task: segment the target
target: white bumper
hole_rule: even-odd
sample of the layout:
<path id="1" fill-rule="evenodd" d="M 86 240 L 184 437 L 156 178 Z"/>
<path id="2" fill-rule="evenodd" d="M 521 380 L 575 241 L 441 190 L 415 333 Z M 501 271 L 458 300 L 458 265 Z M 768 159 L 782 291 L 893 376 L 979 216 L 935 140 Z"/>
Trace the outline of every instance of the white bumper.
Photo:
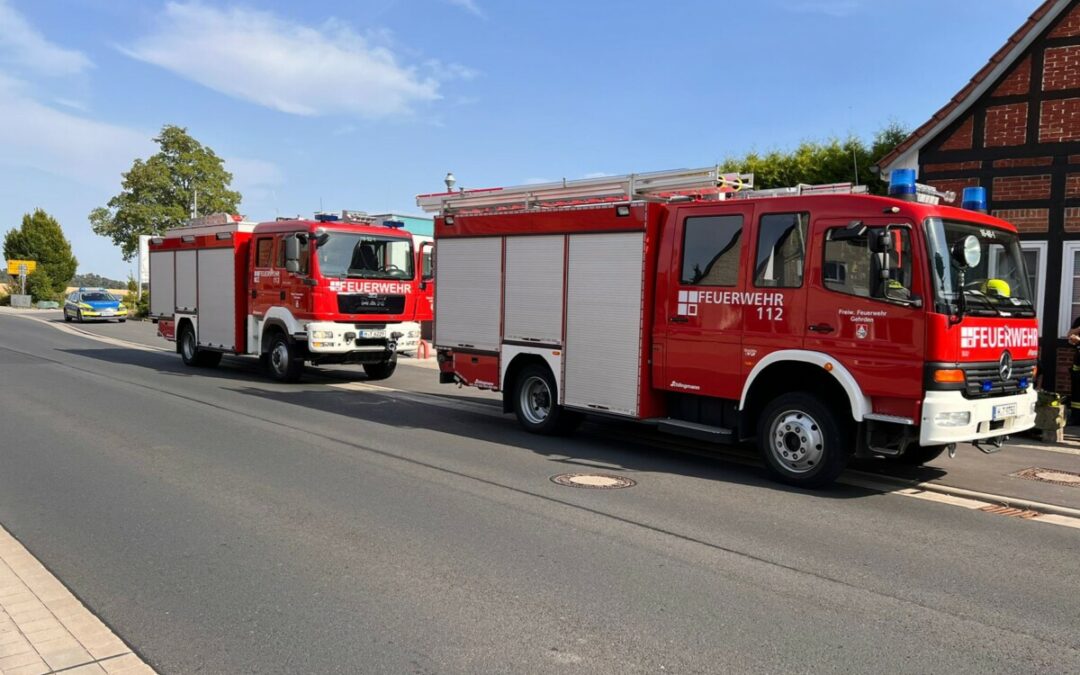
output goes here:
<path id="1" fill-rule="evenodd" d="M 310 322 L 306 326 L 308 350 L 314 354 L 344 354 L 354 352 L 375 351 L 384 351 L 386 343 L 397 333 L 401 335 L 397 341 L 397 352 L 412 352 L 418 349 L 420 338 L 420 324 L 415 322 L 407 322 L 372 326 L 358 328 L 353 324 L 330 322 Z M 357 340 L 370 341 L 380 339 L 381 343 L 357 345 Z"/>
<path id="2" fill-rule="evenodd" d="M 1024 393 L 1013 396 L 973 400 L 965 398 L 960 391 L 928 391 L 923 403 L 920 433 L 920 446 L 944 445 L 952 443 L 960 443 L 1014 434 L 1030 429 L 1035 425 L 1035 405 L 1037 397 L 1033 388 Z M 970 416 L 968 423 L 958 426 L 947 426 L 939 419 L 939 415 L 968 412 Z M 1016 415 L 1006 417 L 1002 420 L 994 420 L 994 410 L 1012 404 L 1016 404 Z"/>

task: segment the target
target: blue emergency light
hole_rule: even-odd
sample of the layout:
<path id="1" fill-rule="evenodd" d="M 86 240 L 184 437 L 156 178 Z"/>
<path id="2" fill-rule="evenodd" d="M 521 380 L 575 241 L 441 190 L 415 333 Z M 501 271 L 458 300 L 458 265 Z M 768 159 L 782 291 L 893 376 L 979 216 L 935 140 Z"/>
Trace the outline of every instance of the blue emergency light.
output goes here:
<path id="1" fill-rule="evenodd" d="M 386 227 L 391 228 L 404 228 L 405 224 L 402 220 L 384 220 L 382 224 Z"/>
<path id="2" fill-rule="evenodd" d="M 981 391 L 984 393 L 991 393 L 993 385 L 992 381 L 986 380 L 981 383 Z"/>
<path id="3" fill-rule="evenodd" d="M 962 198 L 962 208 L 975 211 L 982 213 L 986 213 L 988 209 L 987 204 L 987 195 L 985 187 L 967 187 L 963 189 Z"/>
<path id="4" fill-rule="evenodd" d="M 319 213 L 315 215 L 315 220 L 319 222 L 335 222 L 340 220 L 340 216 L 336 214 Z"/>
<path id="5" fill-rule="evenodd" d="M 1027 390 L 1029 383 L 1029 379 L 1025 377 L 1019 379 L 1018 384 L 1021 390 Z"/>
<path id="6" fill-rule="evenodd" d="M 893 197 L 910 201 L 915 201 L 917 192 L 916 181 L 916 173 L 915 169 L 893 169 L 890 174 L 890 181 L 888 194 Z"/>

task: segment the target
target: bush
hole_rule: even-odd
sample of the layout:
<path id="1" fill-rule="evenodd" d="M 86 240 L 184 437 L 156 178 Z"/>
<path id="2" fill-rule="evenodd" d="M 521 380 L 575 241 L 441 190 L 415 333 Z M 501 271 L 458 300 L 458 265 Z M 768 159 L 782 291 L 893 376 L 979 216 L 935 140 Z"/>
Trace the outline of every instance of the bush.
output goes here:
<path id="1" fill-rule="evenodd" d="M 56 301 L 63 297 L 63 290 L 56 291 L 54 282 L 48 272 L 43 268 L 39 268 L 34 272 L 27 276 L 26 287 L 27 294 L 31 296 L 33 302 L 46 301 Z"/>
<path id="2" fill-rule="evenodd" d="M 129 318 L 136 319 L 146 318 L 149 312 L 149 290 L 144 288 L 142 298 L 138 300 L 138 284 L 135 278 L 129 276 L 127 284 L 127 295 L 122 298 L 124 306 L 128 308 L 129 314 Z"/>

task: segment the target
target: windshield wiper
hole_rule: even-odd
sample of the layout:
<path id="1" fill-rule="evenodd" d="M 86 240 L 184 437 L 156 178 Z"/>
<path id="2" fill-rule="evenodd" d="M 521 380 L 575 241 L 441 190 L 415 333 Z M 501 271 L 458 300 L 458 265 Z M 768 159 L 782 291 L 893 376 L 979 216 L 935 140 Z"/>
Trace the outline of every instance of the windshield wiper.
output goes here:
<path id="1" fill-rule="evenodd" d="M 962 292 L 966 295 L 970 293 L 974 297 L 978 298 L 983 302 L 984 306 L 991 310 L 999 316 L 1007 316 L 992 300 L 989 296 L 979 291 L 971 289 L 967 289 Z"/>

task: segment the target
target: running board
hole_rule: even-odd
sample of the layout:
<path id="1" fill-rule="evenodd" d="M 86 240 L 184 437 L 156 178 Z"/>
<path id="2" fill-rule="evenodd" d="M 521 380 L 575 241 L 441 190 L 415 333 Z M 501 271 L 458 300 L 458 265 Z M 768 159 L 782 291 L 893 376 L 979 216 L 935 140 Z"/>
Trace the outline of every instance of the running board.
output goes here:
<path id="1" fill-rule="evenodd" d="M 735 439 L 735 432 L 730 429 L 675 419 L 667 418 L 655 420 L 658 430 L 665 433 L 691 438 L 697 440 L 716 443 L 732 443 Z"/>

